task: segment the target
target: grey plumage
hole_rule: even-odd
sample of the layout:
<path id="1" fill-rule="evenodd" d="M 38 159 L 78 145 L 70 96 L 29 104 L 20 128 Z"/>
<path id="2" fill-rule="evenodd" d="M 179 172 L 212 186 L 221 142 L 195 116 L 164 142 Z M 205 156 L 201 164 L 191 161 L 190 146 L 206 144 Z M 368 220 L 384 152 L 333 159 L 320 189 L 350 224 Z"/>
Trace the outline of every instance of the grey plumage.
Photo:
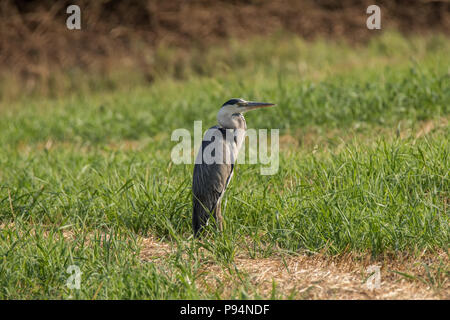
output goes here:
<path id="1" fill-rule="evenodd" d="M 234 163 L 217 163 L 207 164 L 203 162 L 199 164 L 195 164 L 194 169 L 192 190 L 193 192 L 193 224 L 194 234 L 197 235 L 201 230 L 204 225 L 206 225 L 211 215 L 213 216 L 220 230 L 222 229 L 221 203 L 221 199 L 230 180 L 234 169 Z M 214 141 L 204 141 L 199 152 L 202 152 L 208 145 Z M 208 130 L 218 130 L 214 127 Z M 225 131 L 223 134 L 223 139 L 225 139 Z M 224 150 L 226 147 L 224 144 L 223 146 Z M 225 149 L 223 153 L 227 153 Z"/>
<path id="2" fill-rule="evenodd" d="M 254 109 L 274 105 L 269 103 L 249 102 L 242 99 L 231 99 L 225 103 L 219 111 L 217 118 L 220 126 L 215 126 L 209 129 L 206 133 L 199 151 L 194 168 L 192 189 L 193 195 L 193 211 L 192 222 L 195 237 L 199 235 L 211 216 L 215 219 L 219 230 L 222 230 L 221 200 L 234 172 L 234 166 L 241 146 L 245 137 L 246 123 L 242 113 Z M 203 158 L 205 149 L 209 149 L 213 149 L 211 156 L 213 157 L 220 154 L 219 160 L 213 162 L 207 161 Z"/>

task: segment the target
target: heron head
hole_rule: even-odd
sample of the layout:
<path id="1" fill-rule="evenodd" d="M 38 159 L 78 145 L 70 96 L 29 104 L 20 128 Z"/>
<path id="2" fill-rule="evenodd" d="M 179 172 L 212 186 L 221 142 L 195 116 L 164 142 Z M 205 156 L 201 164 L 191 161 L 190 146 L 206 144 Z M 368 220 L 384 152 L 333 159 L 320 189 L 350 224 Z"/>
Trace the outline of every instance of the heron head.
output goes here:
<path id="1" fill-rule="evenodd" d="M 247 101 L 246 100 L 239 98 L 235 98 L 229 100 L 222 105 L 221 109 L 223 109 L 233 114 L 236 113 L 242 113 L 253 110 L 266 107 L 274 106 L 276 104 L 270 103 L 259 102 Z"/>

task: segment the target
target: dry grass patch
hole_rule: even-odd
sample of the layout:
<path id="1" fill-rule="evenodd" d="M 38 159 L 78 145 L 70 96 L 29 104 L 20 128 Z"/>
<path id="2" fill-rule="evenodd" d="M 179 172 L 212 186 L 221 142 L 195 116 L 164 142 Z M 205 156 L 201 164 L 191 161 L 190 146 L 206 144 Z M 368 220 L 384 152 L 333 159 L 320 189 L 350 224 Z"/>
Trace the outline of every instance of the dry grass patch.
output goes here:
<path id="1" fill-rule="evenodd" d="M 429 284 L 417 279 L 425 279 L 427 273 L 423 265 L 422 259 L 405 261 L 397 260 L 374 262 L 370 264 L 366 262 L 358 262 L 350 258 L 335 259 L 321 255 L 309 256 L 301 255 L 294 257 L 279 257 L 260 259 L 238 258 L 235 262 L 237 268 L 248 275 L 253 286 L 257 288 L 259 294 L 266 298 L 270 298 L 274 290 L 284 296 L 290 296 L 297 299 L 450 299 L 450 288 L 448 280 L 448 264 L 446 264 L 447 275 L 443 274 L 441 289 L 434 288 Z M 380 288 L 371 290 L 366 281 L 371 274 L 366 269 L 371 265 L 379 266 L 381 278 Z M 393 271 L 401 272 L 418 278 L 414 280 L 401 275 Z M 439 255 L 432 258 L 434 267 L 439 265 Z M 448 257 L 443 258 L 447 261 Z"/>
<path id="2" fill-rule="evenodd" d="M 259 296 L 263 298 L 330 299 L 450 299 L 450 284 L 448 277 L 450 270 L 448 262 L 448 254 L 443 251 L 435 253 L 424 253 L 418 257 L 395 255 L 389 255 L 372 262 L 369 256 L 364 257 L 348 254 L 337 257 L 331 257 L 323 254 L 309 255 L 304 254 L 298 255 L 278 255 L 268 258 L 250 258 L 241 251 L 230 265 L 217 263 L 212 256 L 202 261 L 203 265 L 197 273 L 197 284 L 200 289 L 209 292 L 221 291 L 221 298 L 228 298 L 235 291 L 245 287 L 248 292 L 251 287 L 250 296 Z M 167 243 L 159 242 L 153 238 L 143 238 L 140 254 L 141 259 L 147 262 L 161 263 L 176 251 L 176 246 Z M 380 267 L 381 282 L 379 288 L 371 289 L 367 281 L 371 274 L 368 269 L 371 265 Z"/>
<path id="3" fill-rule="evenodd" d="M 176 247 L 173 246 L 167 243 L 161 242 L 152 237 L 142 238 L 141 243 L 140 258 L 144 261 L 153 262 L 158 259 L 162 258 L 176 252 Z"/>

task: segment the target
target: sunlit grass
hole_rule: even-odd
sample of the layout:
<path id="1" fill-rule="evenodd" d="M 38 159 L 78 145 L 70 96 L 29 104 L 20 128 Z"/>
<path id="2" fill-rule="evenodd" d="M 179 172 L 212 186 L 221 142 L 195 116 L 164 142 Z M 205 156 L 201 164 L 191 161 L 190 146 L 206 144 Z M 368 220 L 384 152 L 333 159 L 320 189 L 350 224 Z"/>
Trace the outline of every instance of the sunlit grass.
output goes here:
<path id="1" fill-rule="evenodd" d="M 247 277 L 232 266 L 236 255 L 243 252 L 254 259 L 281 253 L 324 253 L 331 256 L 350 252 L 375 258 L 387 254 L 446 251 L 449 243 L 449 139 L 448 118 L 450 109 L 449 42 L 445 37 L 404 39 L 395 34 L 388 34 L 365 47 L 351 48 L 346 45 L 321 41 L 310 44 L 295 38 L 276 38 L 273 45 L 264 47 L 260 38 L 245 45 L 233 42 L 227 49 L 212 49 L 200 63 L 195 52 L 183 72 L 182 81 L 163 76 L 150 86 L 141 84 L 134 88 L 117 84 L 118 90 L 94 92 L 82 89 L 49 98 L 39 96 L 13 101 L 3 100 L 0 111 L 0 298 L 134 298 L 138 299 L 195 298 L 251 298 L 260 296 Z M 183 127 L 193 132 L 193 120 L 203 120 L 204 130 L 215 124 L 216 113 L 220 105 L 231 96 L 277 102 L 277 108 L 247 114 L 248 128 L 278 128 L 287 139 L 281 150 L 279 172 L 272 176 L 259 175 L 259 165 L 239 165 L 224 199 L 225 231 L 197 244 L 191 237 L 191 192 L 192 165 L 174 165 L 170 159 L 172 130 Z M 225 292 L 226 283 L 206 289 L 196 281 L 211 259 L 241 280 Z M 175 246 L 174 252 L 152 263 L 140 260 L 140 238 L 150 236 Z M 79 265 L 83 273 L 82 290 L 70 290 L 65 286 L 67 266 Z M 429 279 L 439 288 L 443 280 L 430 274 Z M 426 131 L 418 134 L 423 123 L 432 123 Z M 170 58 L 163 70 L 170 70 Z M 273 295 L 278 298 L 275 285 Z"/>

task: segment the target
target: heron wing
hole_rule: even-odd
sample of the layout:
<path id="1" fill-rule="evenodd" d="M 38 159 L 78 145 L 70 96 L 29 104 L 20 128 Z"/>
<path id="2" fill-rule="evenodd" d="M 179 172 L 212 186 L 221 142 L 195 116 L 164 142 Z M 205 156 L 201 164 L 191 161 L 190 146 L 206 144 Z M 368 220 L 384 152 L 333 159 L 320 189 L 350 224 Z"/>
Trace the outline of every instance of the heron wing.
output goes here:
<path id="1" fill-rule="evenodd" d="M 205 208 L 211 212 L 215 207 L 223 194 L 230 181 L 234 167 L 234 163 L 216 163 L 209 164 L 202 162 L 194 165 L 193 183 L 192 187 L 194 200 L 200 201 Z M 219 130 L 222 134 L 222 138 L 219 142 L 224 151 L 222 152 L 231 152 L 229 146 L 226 146 L 225 135 L 226 134 L 225 129 L 218 127 L 213 127 L 208 130 Z M 203 140 L 199 153 L 203 151 L 207 146 L 214 142 L 213 138 L 212 141 Z"/>

